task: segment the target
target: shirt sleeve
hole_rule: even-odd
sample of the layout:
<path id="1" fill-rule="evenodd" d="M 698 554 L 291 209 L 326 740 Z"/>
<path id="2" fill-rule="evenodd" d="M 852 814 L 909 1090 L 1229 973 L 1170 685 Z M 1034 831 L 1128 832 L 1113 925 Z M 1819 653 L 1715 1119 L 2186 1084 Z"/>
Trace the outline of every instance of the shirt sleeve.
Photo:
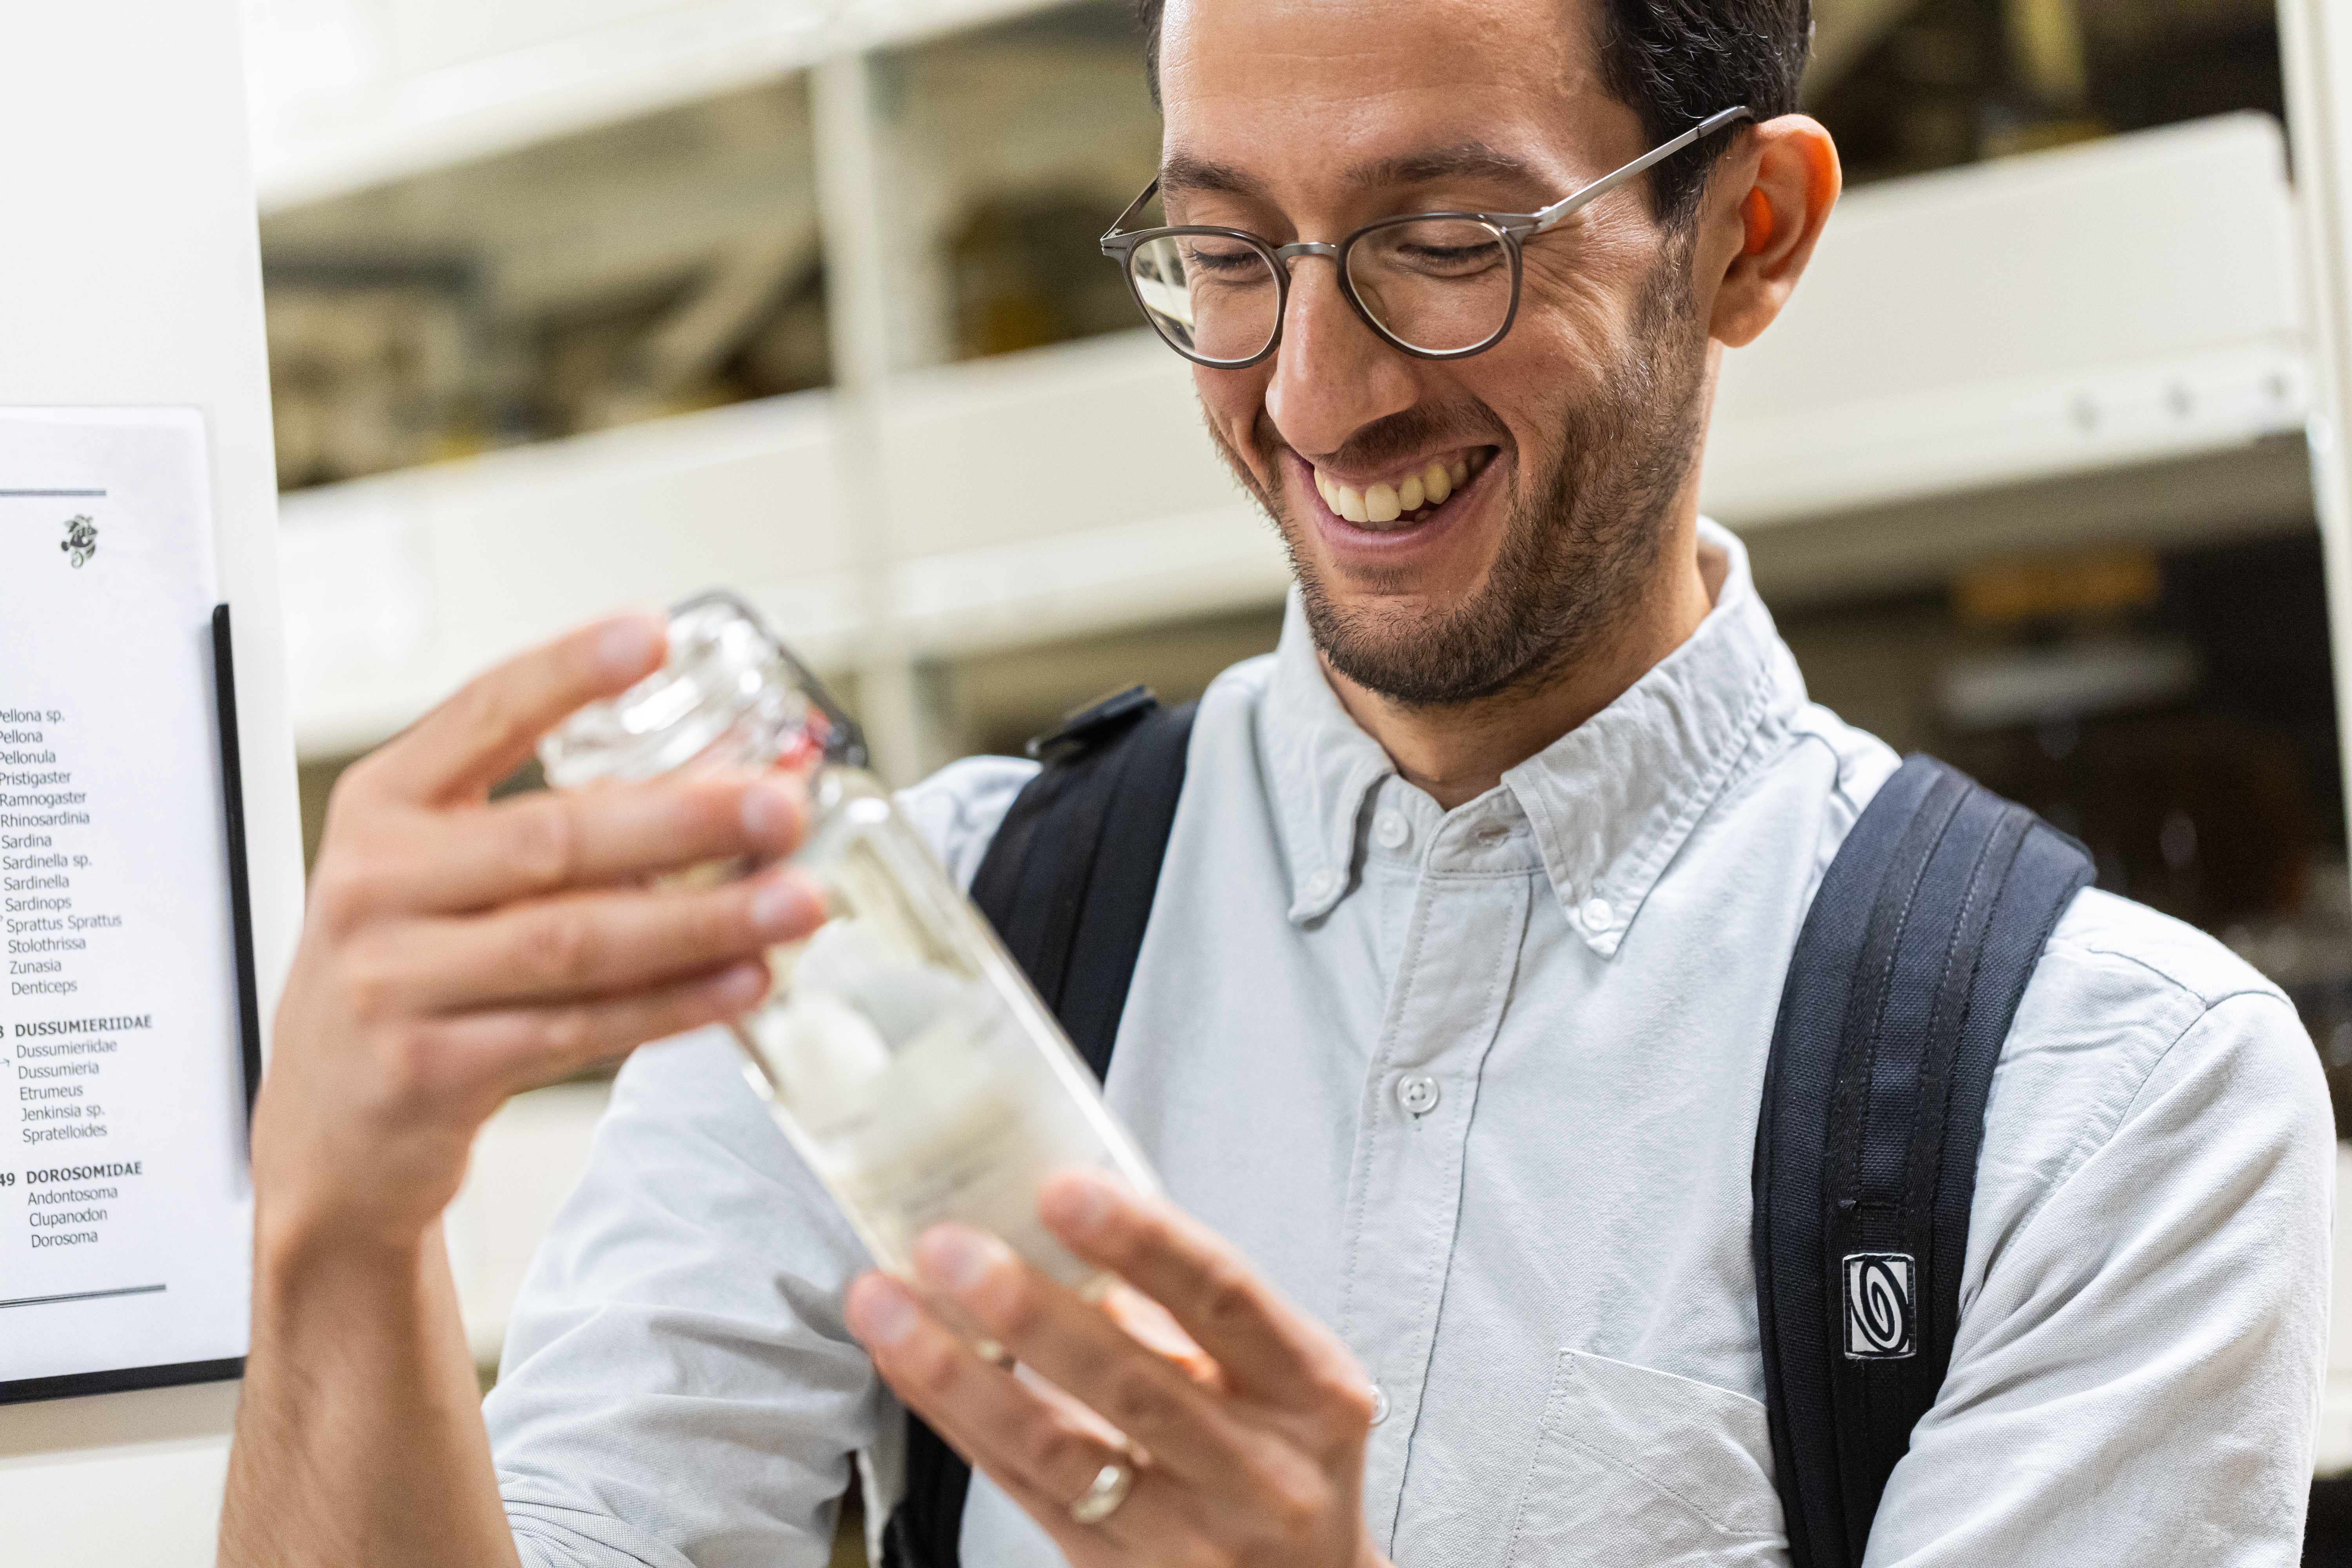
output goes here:
<path id="1" fill-rule="evenodd" d="M 1019 793 L 1039 771 L 1040 763 L 1022 759 L 982 755 L 953 763 L 920 784 L 898 795 L 899 806 L 961 889 L 968 889 L 1001 824 Z"/>
<path id="2" fill-rule="evenodd" d="M 1866 1552 L 1866 1568 L 1948 1568 L 1999 1563 L 2284 1568 L 2297 1562 L 2326 1352 L 2334 1139 L 2317 1058 L 2287 1001 L 2242 968 L 2216 984 L 2182 985 L 2132 957 L 2055 939 L 2031 988 L 1993 1089 L 1952 1367 L 1889 1481 Z M 2116 1066 L 2088 1094 L 2080 1068 L 2095 1058 Z M 2207 971 L 2233 961 L 2212 943 Z"/>
<path id="3" fill-rule="evenodd" d="M 537 1252 L 514 1307 L 499 1383 L 483 1406 L 509 1521 L 524 1564 L 541 1568 L 812 1568 L 827 1562 L 854 1452 L 896 1448 L 898 1408 L 842 1319 L 843 1292 L 868 1260 L 850 1227 L 747 1085 L 732 1040 L 709 1029 L 639 1051 L 621 1072 L 583 1173 Z M 1000 758 L 959 763 L 898 798 L 958 884 L 967 886 L 1000 822 L 1035 765 Z"/>

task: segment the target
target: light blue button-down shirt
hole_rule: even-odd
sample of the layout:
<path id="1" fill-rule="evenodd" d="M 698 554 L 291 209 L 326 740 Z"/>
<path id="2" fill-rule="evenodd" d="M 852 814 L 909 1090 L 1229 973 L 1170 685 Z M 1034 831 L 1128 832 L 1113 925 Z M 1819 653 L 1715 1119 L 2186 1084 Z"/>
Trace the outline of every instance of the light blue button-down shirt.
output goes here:
<path id="1" fill-rule="evenodd" d="M 1765 1414 L 1749 1247 L 1750 1171 L 1762 1076 L 1783 974 L 1811 898 L 1844 835 L 1898 759 L 1811 704 L 1727 533 L 1706 528 L 1724 581 L 1700 630 L 1606 710 L 1450 813 L 1406 782 L 1334 698 L 1295 611 L 1276 653 L 1226 672 L 1202 699 L 1170 851 L 1109 1074 L 1108 1097 L 1182 1203 L 1351 1346 L 1387 1398 L 1369 1449 L 1363 1503 L 1377 1542 L 1402 1565 L 1785 1563 Z M 1992 1084 L 1950 1375 L 1889 1484 L 1867 1558 L 1872 1565 L 2294 1563 L 2324 1360 L 2333 1134 L 2316 1058 L 2284 996 L 2216 942 L 2149 910 L 2094 890 L 2064 915 L 2028 990 Z M 508 1507 L 526 1563 L 740 1567 L 821 1563 L 859 1450 L 887 1502 L 904 1418 L 841 1321 L 841 1293 L 864 1262 L 854 1237 L 746 1089 L 725 1039 L 707 1034 L 642 1052 L 623 1073 L 588 1172 L 530 1272 L 488 1412 Z M 952 870 L 968 881 L 1029 765 L 987 759 L 956 765 L 905 798 Z M 1059 1562 L 1045 1537 L 983 1479 L 967 1506 L 962 1558 L 978 1568 Z"/>

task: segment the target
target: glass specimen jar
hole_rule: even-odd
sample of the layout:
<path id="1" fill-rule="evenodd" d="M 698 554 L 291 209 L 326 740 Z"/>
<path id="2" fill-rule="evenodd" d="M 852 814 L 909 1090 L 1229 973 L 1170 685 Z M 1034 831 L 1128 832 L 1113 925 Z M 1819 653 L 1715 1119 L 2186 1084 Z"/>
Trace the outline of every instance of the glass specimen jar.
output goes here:
<path id="1" fill-rule="evenodd" d="M 1108 1281 L 1065 1250 L 1037 1218 L 1035 1191 L 1049 1169 L 1089 1166 L 1116 1173 L 1139 1193 L 1157 1193 L 1156 1180 L 1057 1025 L 970 901 L 954 886 L 865 763 L 859 732 L 753 609 L 731 595 L 711 592 L 672 611 L 666 667 L 618 697 L 581 710 L 540 745 L 549 784 L 562 790 L 677 773 L 782 768 L 806 779 L 811 806 L 808 837 L 791 861 L 824 885 L 830 917 L 806 940 L 772 950 L 770 995 L 730 1026 L 746 1056 L 745 1076 L 887 1273 L 912 1279 L 912 1244 L 929 1226 L 952 1219 L 992 1233 L 1051 1278 L 1094 1295 Z M 695 882 L 742 876 L 759 868 L 740 861 L 681 873 Z"/>

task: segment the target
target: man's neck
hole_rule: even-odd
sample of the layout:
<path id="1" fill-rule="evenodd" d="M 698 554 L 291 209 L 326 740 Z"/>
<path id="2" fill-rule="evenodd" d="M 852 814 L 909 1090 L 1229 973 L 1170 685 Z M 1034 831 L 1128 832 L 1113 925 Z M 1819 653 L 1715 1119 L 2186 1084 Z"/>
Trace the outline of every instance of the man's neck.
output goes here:
<path id="1" fill-rule="evenodd" d="M 1544 749 L 1607 707 L 1696 631 L 1719 591 L 1726 564 L 1714 551 L 1702 557 L 1694 525 L 1678 531 L 1682 537 L 1662 556 L 1658 576 L 1638 597 L 1636 614 L 1590 649 L 1538 683 L 1473 702 L 1448 707 L 1404 707 L 1362 687 L 1324 664 L 1324 673 L 1351 718 L 1383 748 L 1402 776 L 1449 810 L 1496 787 L 1505 772 Z"/>

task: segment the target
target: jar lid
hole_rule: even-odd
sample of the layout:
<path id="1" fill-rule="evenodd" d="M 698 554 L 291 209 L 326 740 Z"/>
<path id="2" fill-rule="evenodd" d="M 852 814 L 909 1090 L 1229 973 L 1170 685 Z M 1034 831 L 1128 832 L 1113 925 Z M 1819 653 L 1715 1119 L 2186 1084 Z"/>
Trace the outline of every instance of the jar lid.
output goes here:
<path id="1" fill-rule="evenodd" d="M 810 731 L 812 696 L 803 687 L 804 670 L 768 629 L 755 610 L 730 594 L 712 592 L 689 600 L 672 612 L 668 626 L 668 657 L 662 668 L 613 699 L 584 707 L 541 742 L 539 752 L 548 781 L 556 787 L 575 787 L 600 779 L 641 780 L 667 773 L 689 763 L 762 765 L 788 752 Z"/>

